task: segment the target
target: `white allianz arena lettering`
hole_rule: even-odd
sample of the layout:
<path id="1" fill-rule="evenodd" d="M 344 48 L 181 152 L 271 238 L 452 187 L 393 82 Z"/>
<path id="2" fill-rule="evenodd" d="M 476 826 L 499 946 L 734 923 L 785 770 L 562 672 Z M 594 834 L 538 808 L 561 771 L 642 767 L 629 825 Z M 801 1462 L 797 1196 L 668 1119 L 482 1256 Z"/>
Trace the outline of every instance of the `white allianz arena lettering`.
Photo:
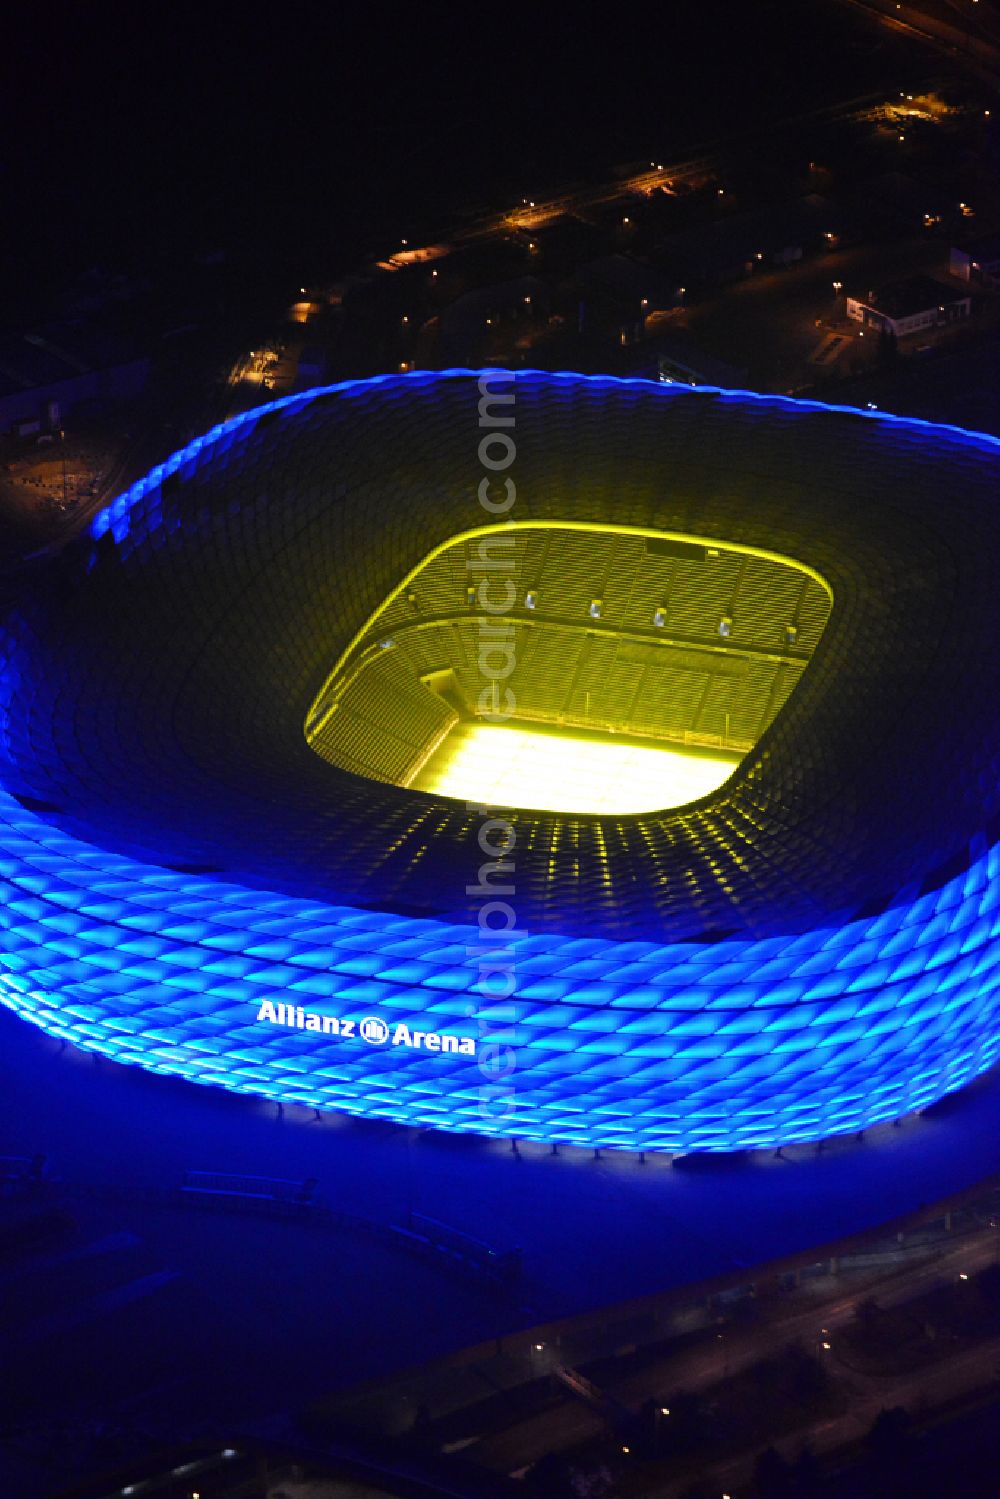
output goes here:
<path id="1" fill-rule="evenodd" d="M 368 1017 L 359 1024 L 358 1020 L 311 1011 L 279 1001 L 264 1000 L 260 1005 L 255 1019 L 259 1022 L 320 1033 L 342 1039 L 364 1039 L 371 1045 L 403 1046 L 408 1049 L 476 1056 L 476 1042 L 474 1038 L 447 1032 L 427 1032 L 415 1029 L 400 1021 L 391 1026 L 382 1020 L 379 1024 L 383 1041 L 366 1032 L 373 1017 Z"/>

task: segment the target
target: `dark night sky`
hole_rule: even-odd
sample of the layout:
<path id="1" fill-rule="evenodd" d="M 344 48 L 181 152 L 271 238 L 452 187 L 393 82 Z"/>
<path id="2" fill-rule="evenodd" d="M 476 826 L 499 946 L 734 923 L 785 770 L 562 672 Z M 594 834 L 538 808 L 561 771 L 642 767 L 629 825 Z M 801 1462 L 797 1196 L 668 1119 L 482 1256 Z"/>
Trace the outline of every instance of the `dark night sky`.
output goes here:
<path id="1" fill-rule="evenodd" d="M 90 263 L 140 262 L 163 252 L 237 244 L 280 259 L 283 246 L 312 247 L 316 260 L 334 267 L 387 233 L 397 235 L 457 198 L 494 203 L 498 192 L 540 192 L 561 174 L 584 175 L 600 162 L 660 155 L 748 126 L 787 107 L 862 91 L 886 73 L 885 44 L 831 0 L 707 0 L 638 11 L 538 7 L 282 5 L 265 8 L 77 5 L 59 1 L 5 15 L 0 105 L 0 187 L 7 229 L 0 265 L 8 292 L 26 296 Z"/>

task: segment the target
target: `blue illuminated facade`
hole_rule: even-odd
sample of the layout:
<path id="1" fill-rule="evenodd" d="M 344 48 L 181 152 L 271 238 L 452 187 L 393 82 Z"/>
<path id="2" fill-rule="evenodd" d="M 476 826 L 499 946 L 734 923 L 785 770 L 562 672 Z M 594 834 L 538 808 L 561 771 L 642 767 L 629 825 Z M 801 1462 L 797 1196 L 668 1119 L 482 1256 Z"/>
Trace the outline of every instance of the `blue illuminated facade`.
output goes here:
<path id="1" fill-rule="evenodd" d="M 478 993 L 473 928 L 320 905 L 139 865 L 70 839 L 5 796 L 2 800 L 3 1002 L 50 1034 L 123 1062 L 269 1098 L 409 1124 L 574 1143 L 665 1150 L 730 1149 L 812 1139 L 892 1119 L 962 1085 L 996 1061 L 1000 1028 L 1000 852 L 992 850 L 942 890 L 876 918 L 785 940 L 731 941 L 706 947 L 526 936 L 516 939 L 514 1112 L 479 1104 L 485 1078 L 475 1057 L 413 1050 L 256 1021 L 265 999 L 356 1020 L 375 1014 L 393 1025 L 479 1037 L 508 1033 L 509 1005 L 492 1006 Z"/>
<path id="2" fill-rule="evenodd" d="M 553 483 L 547 431 L 574 474 L 594 441 L 578 512 L 600 520 L 600 492 L 616 474 L 616 513 L 769 546 L 808 562 L 832 580 L 835 610 L 808 677 L 729 786 L 695 808 L 614 820 L 518 813 L 518 931 L 509 939 L 513 993 L 500 1002 L 481 992 L 475 907 L 463 904 L 477 828 L 463 808 L 334 772 L 304 745 L 301 723 L 337 649 L 428 545 L 462 526 L 461 466 L 475 449 L 475 376 L 451 373 L 353 383 L 252 410 L 192 444 L 109 506 L 65 559 L 31 575 L 0 629 L 0 1001 L 50 1034 L 119 1061 L 252 1095 L 404 1124 L 546 1141 L 653 1150 L 727 1150 L 822 1138 L 898 1117 L 960 1087 L 995 1063 L 1000 1039 L 999 649 L 980 634 L 1000 550 L 990 502 L 1000 475 L 1000 444 L 926 424 L 731 393 L 691 392 L 573 376 L 521 375 L 524 489 L 535 513 L 565 514 L 568 489 Z M 373 516 L 372 472 L 400 447 L 422 432 L 405 474 L 427 506 L 419 539 L 411 539 L 412 507 L 386 512 L 367 567 L 350 505 Z M 651 498 L 650 444 L 660 432 L 675 500 Z M 630 422 L 643 467 L 623 474 Z M 433 512 L 436 463 L 449 501 Z M 550 853 L 571 846 L 573 870 Z"/>

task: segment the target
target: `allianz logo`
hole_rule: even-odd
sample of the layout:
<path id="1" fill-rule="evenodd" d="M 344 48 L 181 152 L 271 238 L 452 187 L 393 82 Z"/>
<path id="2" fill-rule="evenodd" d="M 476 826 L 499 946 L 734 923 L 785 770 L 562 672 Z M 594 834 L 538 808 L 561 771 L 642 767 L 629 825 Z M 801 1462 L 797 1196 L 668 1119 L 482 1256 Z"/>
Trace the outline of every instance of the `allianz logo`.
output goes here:
<path id="1" fill-rule="evenodd" d="M 358 1020 L 313 1012 L 288 1004 L 266 1000 L 260 1004 L 256 1018 L 260 1022 L 323 1034 L 340 1039 L 358 1039 L 374 1047 L 403 1047 L 414 1050 L 474 1056 L 476 1052 L 476 1039 L 447 1032 L 418 1030 L 400 1022 L 391 1026 L 379 1016 L 367 1016 Z"/>

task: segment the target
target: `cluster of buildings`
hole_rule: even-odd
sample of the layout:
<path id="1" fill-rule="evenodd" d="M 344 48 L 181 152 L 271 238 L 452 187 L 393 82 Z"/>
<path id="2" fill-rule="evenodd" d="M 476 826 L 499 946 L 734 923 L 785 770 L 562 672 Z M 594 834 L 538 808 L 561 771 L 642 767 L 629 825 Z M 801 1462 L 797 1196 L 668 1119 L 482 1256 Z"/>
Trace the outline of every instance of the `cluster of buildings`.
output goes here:
<path id="1" fill-rule="evenodd" d="M 28 439 L 56 432 L 82 407 L 99 408 L 140 396 L 148 383 L 150 359 L 93 321 L 79 319 L 22 331 L 0 332 L 0 433 Z"/>

